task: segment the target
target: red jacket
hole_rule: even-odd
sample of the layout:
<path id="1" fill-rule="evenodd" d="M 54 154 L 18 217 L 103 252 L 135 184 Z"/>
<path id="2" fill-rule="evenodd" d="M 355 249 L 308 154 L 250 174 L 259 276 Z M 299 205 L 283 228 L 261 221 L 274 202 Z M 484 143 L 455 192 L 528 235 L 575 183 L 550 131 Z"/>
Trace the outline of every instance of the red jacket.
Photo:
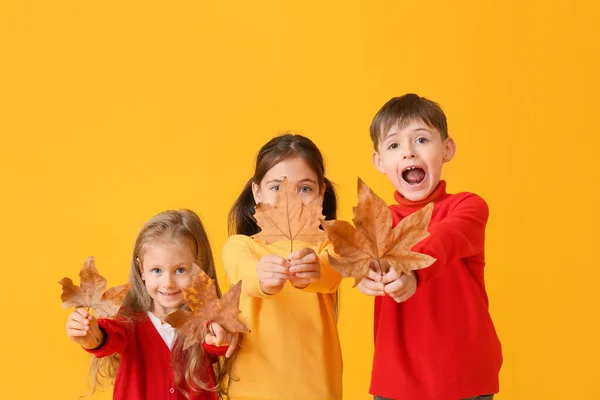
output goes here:
<path id="1" fill-rule="evenodd" d="M 118 400 L 184 400 L 185 398 L 175 387 L 171 352 L 147 315 L 143 315 L 139 321 L 127 322 L 117 320 L 99 319 L 98 323 L 105 332 L 106 336 L 104 344 L 97 349 L 87 351 L 100 358 L 116 353 L 121 354 L 121 359 L 114 385 L 113 399 Z M 214 375 L 209 354 L 224 355 L 228 347 L 217 347 L 203 344 L 206 356 L 206 371 L 210 384 L 214 385 Z M 192 397 L 188 400 L 218 400 L 217 392 L 205 392 L 198 396 Z"/>
<path id="2" fill-rule="evenodd" d="M 405 217 L 434 200 L 435 204 L 429 228 L 430 236 L 414 247 L 413 251 L 432 255 L 438 260 L 428 268 L 416 271 L 418 283 L 416 294 L 403 303 L 398 304 L 390 296 L 376 297 L 374 318 L 375 348 L 370 393 L 388 398 L 406 400 L 456 400 L 479 395 L 497 393 L 499 389 L 498 375 L 502 363 L 501 346 L 488 310 L 488 301 L 484 281 L 484 238 L 489 209 L 483 199 L 471 193 L 447 194 L 443 180 L 438 187 L 427 199 L 417 202 L 408 201 L 396 192 L 397 205 L 390 206 L 394 227 Z"/>

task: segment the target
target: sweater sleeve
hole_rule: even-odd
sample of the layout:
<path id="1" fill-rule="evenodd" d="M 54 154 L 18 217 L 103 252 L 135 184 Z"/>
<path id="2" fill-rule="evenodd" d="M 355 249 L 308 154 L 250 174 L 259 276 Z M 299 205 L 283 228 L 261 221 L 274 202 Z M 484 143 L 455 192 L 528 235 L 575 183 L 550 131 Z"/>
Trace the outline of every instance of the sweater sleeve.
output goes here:
<path id="1" fill-rule="evenodd" d="M 488 219 L 489 211 L 487 204 L 480 196 L 470 194 L 458 202 L 447 216 L 439 222 L 432 221 L 429 226 L 430 236 L 412 248 L 413 251 L 426 254 L 436 258 L 435 262 L 427 268 L 416 271 L 419 287 L 425 284 L 437 276 L 445 272 L 449 265 L 461 259 L 479 254 L 484 250 L 485 227 Z"/>
<path id="2" fill-rule="evenodd" d="M 213 356 L 225 356 L 226 352 L 227 352 L 228 346 L 220 346 L 210 345 L 203 342 L 202 345 L 203 348 L 206 353 L 207 354 Z"/>
<path id="3" fill-rule="evenodd" d="M 95 349 L 83 349 L 99 358 L 101 358 L 109 356 L 115 353 L 123 354 L 127 346 L 129 337 L 128 330 L 134 328 L 128 326 L 127 322 L 109 319 L 99 319 L 98 323 L 100 327 L 104 332 L 105 335 L 104 342 L 101 346 Z"/>
<path id="4" fill-rule="evenodd" d="M 319 280 L 310 284 L 301 290 L 309 292 L 313 292 L 334 293 L 338 288 L 342 278 L 341 274 L 331 267 L 328 254 L 335 254 L 333 250 L 333 245 L 328 241 L 326 241 L 314 248 L 319 258 L 321 269 L 321 276 Z"/>
<path id="5" fill-rule="evenodd" d="M 252 239 L 243 235 L 234 235 L 229 237 L 224 246 L 222 251 L 222 255 L 225 271 L 229 281 L 233 285 L 242 280 L 242 291 L 250 297 L 267 298 L 272 297 L 262 292 L 256 269 L 259 258 L 252 248 Z"/>

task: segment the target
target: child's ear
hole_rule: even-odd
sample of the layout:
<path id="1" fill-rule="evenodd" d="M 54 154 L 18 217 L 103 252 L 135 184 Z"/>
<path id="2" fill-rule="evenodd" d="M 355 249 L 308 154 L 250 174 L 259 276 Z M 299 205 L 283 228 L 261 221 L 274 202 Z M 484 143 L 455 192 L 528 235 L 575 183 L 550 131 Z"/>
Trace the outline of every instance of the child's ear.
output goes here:
<path id="1" fill-rule="evenodd" d="M 449 138 L 446 139 L 443 161 L 446 162 L 450 161 L 454 156 L 456 151 L 456 145 L 453 139 L 449 137 Z"/>
<path id="2" fill-rule="evenodd" d="M 385 171 L 383 163 L 380 156 L 379 156 L 378 152 L 374 151 L 373 153 L 372 160 L 375 167 L 379 172 L 384 173 L 385 173 Z"/>
<path id="3" fill-rule="evenodd" d="M 252 191 L 255 203 L 258 204 L 260 201 L 260 187 L 256 183 L 252 182 Z"/>

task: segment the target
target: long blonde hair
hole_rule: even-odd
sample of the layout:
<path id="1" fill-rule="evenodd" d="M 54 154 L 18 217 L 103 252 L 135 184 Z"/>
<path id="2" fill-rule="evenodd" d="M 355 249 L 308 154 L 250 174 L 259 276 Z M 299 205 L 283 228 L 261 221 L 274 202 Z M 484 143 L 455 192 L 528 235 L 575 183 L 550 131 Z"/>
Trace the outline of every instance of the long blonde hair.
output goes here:
<path id="1" fill-rule="evenodd" d="M 140 316 L 153 309 L 153 301 L 148 293 L 142 278 L 141 263 L 144 253 L 145 245 L 157 240 L 171 240 L 190 245 L 195 256 L 196 262 L 208 276 L 214 280 L 219 299 L 221 294 L 217 280 L 213 255 L 206 232 L 198 215 L 190 209 L 164 211 L 150 219 L 143 227 L 137 236 L 132 257 L 129 280 L 132 286 L 116 318 L 132 322 L 139 320 Z M 210 384 L 210 377 L 206 375 L 206 364 L 204 352 L 200 342 L 183 351 L 183 340 L 176 340 L 172 352 L 175 380 L 180 390 L 188 399 L 191 395 L 205 391 L 218 391 L 222 394 L 226 391 L 227 379 L 230 375 L 234 357 L 222 360 L 213 365 L 215 376 L 215 385 Z M 116 353 L 110 356 L 102 358 L 93 358 L 90 373 L 93 380 L 92 385 L 92 394 L 99 385 L 113 384 L 120 361 L 120 356 Z"/>

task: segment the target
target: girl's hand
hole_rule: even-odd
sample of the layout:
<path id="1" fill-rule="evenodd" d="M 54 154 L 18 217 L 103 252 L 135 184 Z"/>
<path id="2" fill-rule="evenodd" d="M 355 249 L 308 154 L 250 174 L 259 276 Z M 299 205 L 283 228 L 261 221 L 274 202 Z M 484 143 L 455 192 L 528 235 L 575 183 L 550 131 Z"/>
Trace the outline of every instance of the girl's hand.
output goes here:
<path id="1" fill-rule="evenodd" d="M 289 272 L 293 274 L 289 279 L 293 286 L 302 288 L 307 286 L 311 283 L 320 279 L 321 275 L 321 267 L 319 257 L 312 248 L 303 248 L 289 255 L 290 265 Z"/>
<path id="2" fill-rule="evenodd" d="M 285 282 L 289 279 L 291 275 L 289 271 L 289 261 L 282 257 L 270 254 L 272 255 L 267 255 L 261 258 L 256 267 L 258 277 L 260 281 L 261 289 L 265 294 L 269 294 L 271 295 L 279 293 L 282 289 Z"/>
<path id="3" fill-rule="evenodd" d="M 398 274 L 394 269 L 390 269 L 383 277 L 382 282 L 384 285 L 384 291 L 388 294 L 398 303 L 404 302 L 405 301 L 415 294 L 417 287 L 417 281 L 416 274 L 412 270 L 409 274 L 404 273 Z"/>
<path id="4" fill-rule="evenodd" d="M 228 358 L 232 355 L 236 348 L 239 338 L 239 333 L 231 333 L 227 331 L 216 322 L 212 322 L 209 326 L 210 333 L 206 335 L 205 339 L 205 343 L 209 345 L 220 346 L 228 346 L 227 353 L 226 351 L 225 357 Z"/>
<path id="5" fill-rule="evenodd" d="M 87 349 L 94 349 L 100 346 L 104 341 L 104 333 L 99 327 L 96 318 L 92 315 L 83 307 L 77 307 L 70 315 L 67 321 L 66 328 L 67 336 L 76 343 Z"/>

